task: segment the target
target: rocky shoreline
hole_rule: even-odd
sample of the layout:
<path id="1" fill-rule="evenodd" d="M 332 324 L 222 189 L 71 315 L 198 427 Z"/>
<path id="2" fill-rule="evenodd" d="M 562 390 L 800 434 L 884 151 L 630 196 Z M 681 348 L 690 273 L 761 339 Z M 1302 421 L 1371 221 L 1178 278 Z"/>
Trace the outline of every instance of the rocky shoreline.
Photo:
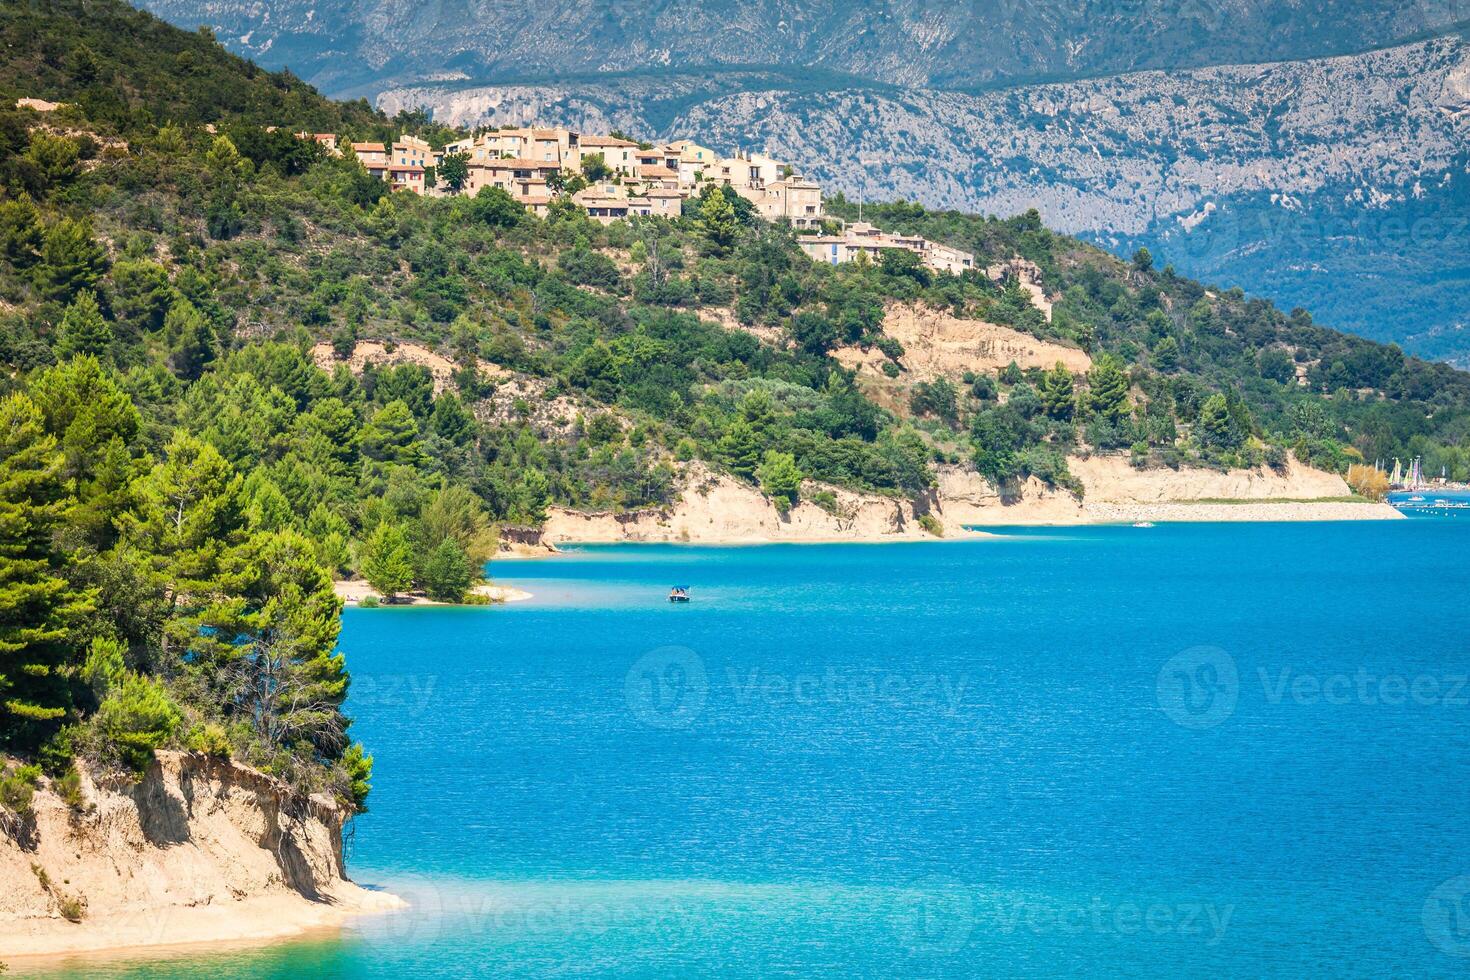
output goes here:
<path id="1" fill-rule="evenodd" d="M 1282 522 L 1398 520 L 1404 516 L 1388 504 L 1354 499 L 1342 477 L 1293 462 L 1283 471 L 1137 470 L 1117 456 L 1072 460 L 1072 470 L 1087 488 L 1083 500 L 1030 479 L 1015 499 L 1004 499 L 974 471 L 958 466 L 940 467 L 935 489 L 913 499 L 862 494 L 833 487 L 804 487 L 804 499 L 784 514 L 754 487 L 696 465 L 686 470 L 681 498 L 672 507 L 616 513 L 553 508 L 542 532 L 542 547 L 576 543 L 671 542 L 711 545 L 782 543 L 867 543 L 976 537 L 976 527 L 1055 526 L 1148 522 Z"/>
<path id="2" fill-rule="evenodd" d="M 339 926 L 352 916 L 401 909 L 405 904 L 394 896 L 360 887 L 346 876 L 341 835 L 347 814 L 335 801 L 319 796 L 299 798 L 278 780 L 228 760 L 182 752 L 159 752 L 152 768 L 137 783 L 82 771 L 80 794 L 65 800 L 51 784 L 43 783 L 15 827 L 0 835 L 0 962 L 156 946 L 268 940 Z"/>

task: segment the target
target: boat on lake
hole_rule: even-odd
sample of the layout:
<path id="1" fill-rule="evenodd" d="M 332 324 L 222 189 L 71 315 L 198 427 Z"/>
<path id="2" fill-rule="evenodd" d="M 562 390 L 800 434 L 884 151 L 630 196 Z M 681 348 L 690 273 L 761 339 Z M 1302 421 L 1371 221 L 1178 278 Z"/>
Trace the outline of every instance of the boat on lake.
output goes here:
<path id="1" fill-rule="evenodd" d="M 687 603 L 691 601 L 690 589 L 686 586 L 676 586 L 671 589 L 668 599 L 670 603 Z"/>

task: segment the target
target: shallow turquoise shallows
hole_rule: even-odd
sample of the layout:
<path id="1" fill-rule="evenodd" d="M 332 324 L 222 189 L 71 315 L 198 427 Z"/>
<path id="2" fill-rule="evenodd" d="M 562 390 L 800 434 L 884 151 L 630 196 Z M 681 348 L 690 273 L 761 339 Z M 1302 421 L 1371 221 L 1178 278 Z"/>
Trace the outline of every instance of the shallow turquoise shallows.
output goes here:
<path id="1" fill-rule="evenodd" d="M 535 593 L 534 601 L 492 609 L 348 610 L 342 640 L 353 674 L 354 732 L 377 756 L 371 812 L 357 821 L 349 843 L 353 876 L 411 899 L 414 912 L 355 923 L 338 938 L 176 960 L 80 965 L 77 972 L 169 976 L 492 977 L 1459 976 L 1470 967 L 1470 522 L 1422 518 L 1390 523 L 1029 530 L 969 543 L 704 549 L 668 546 L 589 548 L 555 561 L 495 563 L 495 578 Z M 692 587 L 690 605 L 666 601 L 673 585 Z"/>

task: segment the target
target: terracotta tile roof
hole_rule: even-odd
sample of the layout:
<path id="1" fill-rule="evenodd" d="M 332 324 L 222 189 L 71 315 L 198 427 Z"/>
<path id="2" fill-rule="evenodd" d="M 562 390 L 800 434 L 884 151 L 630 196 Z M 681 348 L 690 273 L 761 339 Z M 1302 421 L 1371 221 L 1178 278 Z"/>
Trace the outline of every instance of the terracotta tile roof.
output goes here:
<path id="1" fill-rule="evenodd" d="M 353 142 L 352 149 L 356 152 L 375 152 L 382 153 L 387 151 L 383 143 L 359 143 Z"/>
<path id="2" fill-rule="evenodd" d="M 626 140 L 605 136 L 582 136 L 579 143 L 583 146 L 597 146 L 616 147 L 637 148 L 638 144 Z"/>
<path id="3" fill-rule="evenodd" d="M 389 165 L 388 170 L 395 173 L 424 173 L 425 168 L 415 165 Z"/>
<path id="4" fill-rule="evenodd" d="M 653 166 L 643 165 L 638 168 L 639 176 L 646 179 L 676 179 L 678 176 L 677 172 L 662 166 Z"/>

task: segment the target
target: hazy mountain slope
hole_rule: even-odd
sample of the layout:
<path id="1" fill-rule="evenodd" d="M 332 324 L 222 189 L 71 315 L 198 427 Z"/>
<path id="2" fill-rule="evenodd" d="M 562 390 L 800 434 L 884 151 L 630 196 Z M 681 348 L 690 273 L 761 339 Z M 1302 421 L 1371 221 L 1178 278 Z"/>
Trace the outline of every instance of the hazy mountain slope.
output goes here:
<path id="1" fill-rule="evenodd" d="M 1456 36 L 1355 55 L 1270 65 L 1213 67 L 1183 72 L 1149 72 L 968 95 L 924 89 L 798 91 L 778 77 L 741 74 L 730 86 L 688 75 L 671 80 L 636 76 L 541 87 L 423 87 L 387 92 L 379 101 L 388 110 L 425 103 L 446 122 L 561 120 L 576 125 L 619 127 L 652 135 L 698 134 L 717 145 L 763 147 L 790 157 L 830 187 L 872 200 L 902 197 L 940 206 L 1007 215 L 1037 207 L 1048 224 L 1126 250 L 1148 243 L 1185 271 L 1330 313 L 1333 322 L 1373 338 L 1405 341 L 1432 355 L 1465 358 L 1470 339 L 1459 335 L 1467 314 L 1462 290 L 1445 288 L 1470 276 L 1463 188 L 1470 151 L 1470 45 Z"/>
<path id="2" fill-rule="evenodd" d="M 386 123 L 364 104 L 334 102 L 285 72 L 269 73 L 226 52 L 207 33 L 180 31 L 156 17 L 123 3 L 88 2 L 82 17 L 62 3 L 34 3 L 27 0 L 0 0 L 0 93 L 9 98 L 43 96 L 80 105 L 90 117 L 126 127 L 142 119 L 188 124 L 233 120 L 269 125 L 288 119 L 313 129 L 337 131 Z M 58 21 L 66 25 L 61 37 Z"/>
<path id="3" fill-rule="evenodd" d="M 1167 0 L 1155 4 L 1021 0 L 981 4 L 938 4 L 928 0 L 650 0 L 641 4 L 556 0 L 530 5 L 497 0 L 325 0 L 149 0 L 144 5 L 180 26 L 213 25 L 228 46 L 267 65 L 288 67 L 332 94 L 380 87 L 389 80 L 417 81 L 451 71 L 476 79 L 545 78 L 573 73 L 726 65 L 815 66 L 898 84 L 964 87 L 1005 79 L 1088 74 L 1318 56 L 1382 44 L 1470 16 L 1461 0 Z"/>

